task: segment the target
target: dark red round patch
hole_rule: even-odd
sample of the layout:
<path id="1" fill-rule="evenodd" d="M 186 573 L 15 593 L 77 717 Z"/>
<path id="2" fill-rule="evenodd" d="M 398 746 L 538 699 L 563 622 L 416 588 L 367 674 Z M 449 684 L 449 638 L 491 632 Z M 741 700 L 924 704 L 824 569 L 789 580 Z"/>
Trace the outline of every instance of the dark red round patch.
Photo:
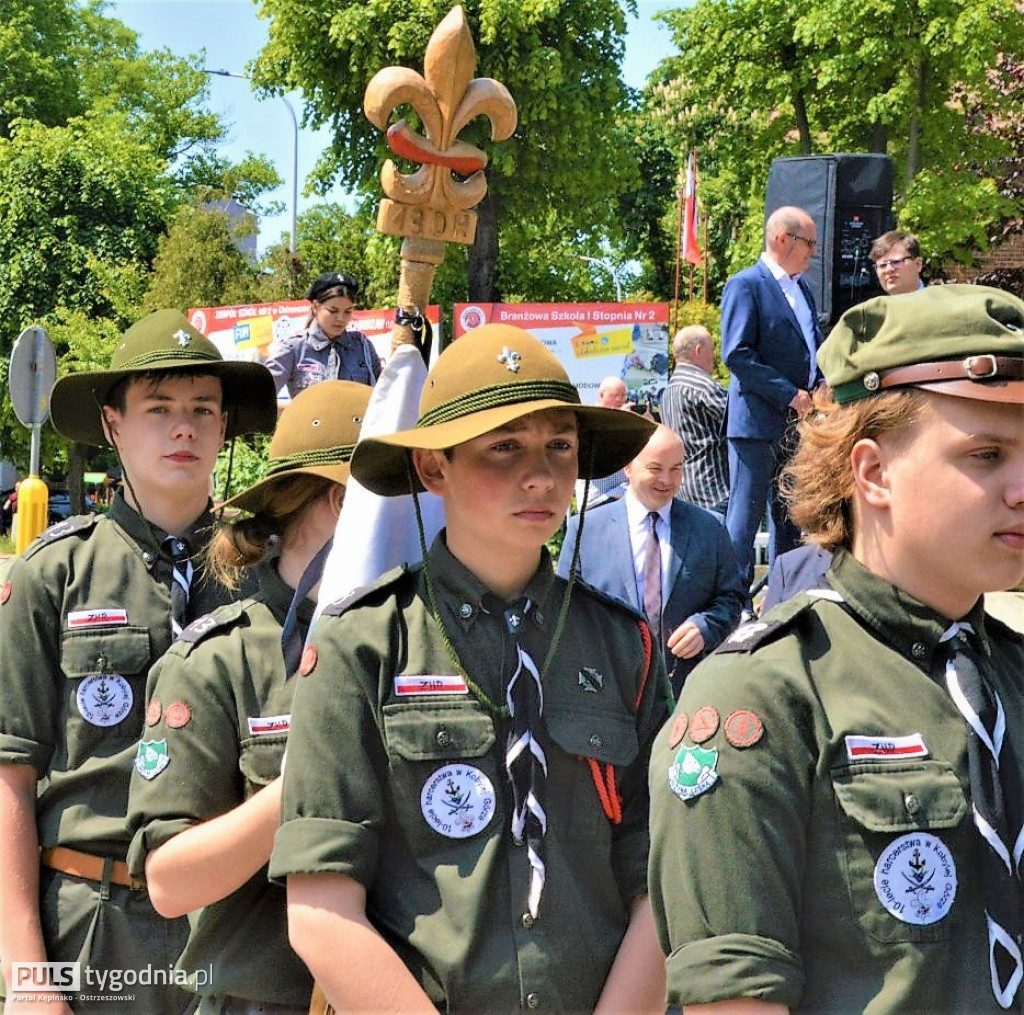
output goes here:
<path id="1" fill-rule="evenodd" d="M 686 713 L 679 711 L 674 716 L 670 730 L 668 743 L 670 749 L 675 749 L 682 740 L 685 735 L 689 721 Z"/>
<path id="2" fill-rule="evenodd" d="M 148 705 L 145 718 L 145 722 L 147 726 L 152 726 L 158 723 L 162 714 L 162 707 L 161 703 L 158 699 L 153 698 Z"/>
<path id="3" fill-rule="evenodd" d="M 727 718 L 724 725 L 724 731 L 727 741 L 735 747 L 741 749 L 749 747 L 755 744 L 762 738 L 764 731 L 763 723 L 755 712 L 749 709 L 740 709 L 731 713 Z"/>
<path id="4" fill-rule="evenodd" d="M 164 723 L 168 728 L 175 729 L 181 728 L 188 724 L 191 718 L 191 711 L 188 705 L 183 702 L 176 702 L 166 706 L 164 713 Z"/>
<path id="5" fill-rule="evenodd" d="M 720 721 L 719 712 L 712 706 L 702 706 L 694 715 L 690 723 L 690 735 L 695 744 L 703 743 L 711 738 L 718 729 Z"/>
<path id="6" fill-rule="evenodd" d="M 312 672 L 316 667 L 318 656 L 316 647 L 312 645 L 308 645 L 304 650 L 301 658 L 299 670 L 300 675 L 305 676 Z"/>
<path id="7" fill-rule="evenodd" d="M 12 586 L 10 581 L 6 581 L 0 589 L 0 605 L 5 605 L 10 598 L 12 590 Z"/>

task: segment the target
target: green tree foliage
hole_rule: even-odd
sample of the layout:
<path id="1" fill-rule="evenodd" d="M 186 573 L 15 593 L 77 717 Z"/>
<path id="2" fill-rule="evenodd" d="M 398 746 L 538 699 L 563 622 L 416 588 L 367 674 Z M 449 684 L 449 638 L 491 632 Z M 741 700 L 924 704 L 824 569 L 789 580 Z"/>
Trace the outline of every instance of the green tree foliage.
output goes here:
<path id="1" fill-rule="evenodd" d="M 497 288 L 488 284 L 497 262 L 497 243 L 486 238 L 500 235 L 501 244 L 518 224 L 541 218 L 547 209 L 558 210 L 561 230 L 570 235 L 581 229 L 600 233 L 614 223 L 616 194 L 637 183 L 637 170 L 615 131 L 616 114 L 624 107 L 625 91 L 620 75 L 627 10 L 635 13 L 635 0 L 530 0 L 469 0 L 464 5 L 478 52 L 477 75 L 495 78 L 507 86 L 518 104 L 519 126 L 512 140 L 491 146 L 486 139 L 487 121 L 473 122 L 462 136 L 490 151 L 489 194 L 481 206 L 478 240 L 469 253 L 469 295 L 476 300 L 499 299 Z M 362 97 L 369 79 L 383 67 L 399 64 L 419 69 L 430 34 L 451 7 L 449 0 L 424 0 L 412 5 L 394 0 L 342 0 L 328 9 L 299 0 L 260 0 L 260 14 L 269 20 L 269 42 L 252 69 L 255 83 L 273 94 L 297 87 L 306 95 L 305 119 L 315 126 L 330 125 L 336 139 L 319 164 L 317 178 L 322 188 L 339 179 L 349 187 L 378 194 L 377 171 L 387 152 L 382 135 L 362 115 Z"/>
<path id="2" fill-rule="evenodd" d="M 702 199 L 712 218 L 712 242 L 722 279 L 759 247 L 764 187 L 771 158 L 784 155 L 853 151 L 886 152 L 896 160 L 901 225 L 920 231 L 926 248 L 936 256 L 967 260 L 1004 221 L 1021 215 L 995 184 L 1001 160 L 1012 154 L 1010 142 L 996 130 L 977 130 L 979 122 L 1021 121 L 1020 103 L 1006 87 L 1001 66 L 1007 55 L 1022 54 L 1024 21 L 1015 0 L 917 0 L 895 5 L 889 0 L 815 0 L 798 8 L 778 0 L 699 0 L 691 6 L 663 13 L 680 54 L 663 63 L 648 91 L 649 110 L 681 152 L 693 146 L 701 151 Z"/>

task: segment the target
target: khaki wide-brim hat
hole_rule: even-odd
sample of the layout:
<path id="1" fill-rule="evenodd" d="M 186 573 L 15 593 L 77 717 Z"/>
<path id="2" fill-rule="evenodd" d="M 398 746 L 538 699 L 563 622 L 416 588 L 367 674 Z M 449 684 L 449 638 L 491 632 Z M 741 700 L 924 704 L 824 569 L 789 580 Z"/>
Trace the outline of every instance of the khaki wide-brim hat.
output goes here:
<path id="1" fill-rule="evenodd" d="M 444 450 L 466 442 L 528 414 L 549 409 L 573 409 L 579 421 L 579 477 L 596 478 L 615 473 L 642 451 L 654 429 L 654 424 L 629 411 L 580 404 L 579 395 L 558 359 L 531 333 L 510 325 L 488 324 L 474 330 L 446 348 L 427 377 L 420 402 L 418 423 L 413 429 L 360 441 L 352 459 L 352 475 L 363 485 L 378 495 L 393 496 L 423 490 L 407 455 L 411 449 Z"/>
<path id="2" fill-rule="evenodd" d="M 112 357 L 109 370 L 73 374 L 59 379 L 54 386 L 51 397 L 51 415 L 55 428 L 68 439 L 96 446 L 109 445 L 102 426 L 101 409 L 113 387 L 122 380 L 134 375 L 164 372 L 191 372 L 219 377 L 223 388 L 223 405 L 228 415 L 226 439 L 248 433 L 271 433 L 277 418 L 275 382 L 267 368 L 259 363 L 224 360 L 216 346 L 189 323 L 183 314 L 175 310 L 157 310 L 130 327 L 123 335 Z"/>
<path id="3" fill-rule="evenodd" d="M 285 477 L 300 474 L 319 476 L 346 485 L 350 475 L 350 463 L 372 391 L 369 385 L 343 380 L 321 382 L 303 390 L 283 411 L 270 446 L 266 471 L 263 479 L 226 501 L 224 505 L 256 513 L 263 509 L 272 497 L 276 484 Z"/>
<path id="4" fill-rule="evenodd" d="M 1024 301 L 1007 292 L 986 286 L 955 284 L 929 287 L 904 295 L 875 297 L 846 311 L 818 351 L 817 360 L 838 404 L 845 404 L 888 390 L 911 386 L 946 395 L 986 401 L 1024 403 Z"/>

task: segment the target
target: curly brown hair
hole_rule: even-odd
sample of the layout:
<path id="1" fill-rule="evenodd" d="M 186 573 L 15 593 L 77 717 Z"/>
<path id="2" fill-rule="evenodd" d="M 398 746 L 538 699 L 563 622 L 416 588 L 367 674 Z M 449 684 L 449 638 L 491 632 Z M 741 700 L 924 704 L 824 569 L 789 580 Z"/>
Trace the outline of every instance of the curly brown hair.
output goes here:
<path id="1" fill-rule="evenodd" d="M 851 507 L 855 486 L 851 462 L 852 448 L 861 439 L 878 439 L 884 436 L 897 440 L 920 419 L 928 401 L 925 394 L 912 387 L 871 396 L 842 406 L 835 404 L 829 389 L 815 391 L 813 408 L 798 426 L 799 442 L 797 449 L 781 475 L 780 488 L 793 520 L 806 534 L 808 539 L 829 550 L 852 546 L 854 521 Z"/>

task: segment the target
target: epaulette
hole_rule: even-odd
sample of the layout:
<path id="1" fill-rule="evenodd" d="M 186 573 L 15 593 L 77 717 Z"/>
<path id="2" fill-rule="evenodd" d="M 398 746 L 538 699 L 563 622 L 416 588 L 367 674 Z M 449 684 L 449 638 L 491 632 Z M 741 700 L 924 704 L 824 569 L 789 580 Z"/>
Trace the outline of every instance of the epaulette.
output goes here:
<path id="1" fill-rule="evenodd" d="M 606 605 L 613 607 L 629 616 L 632 620 L 647 620 L 645 615 L 626 602 L 592 585 L 578 576 L 573 588 L 582 588 L 590 595 Z"/>
<path id="2" fill-rule="evenodd" d="M 407 574 L 422 569 L 422 562 L 413 565 L 403 564 L 388 571 L 372 582 L 357 588 L 325 607 L 320 615 L 336 617 L 340 615 L 356 605 L 367 602 L 375 598 L 375 594 L 387 589 Z"/>
<path id="3" fill-rule="evenodd" d="M 252 601 L 251 599 L 233 602 L 225 605 L 197 619 L 183 629 L 177 641 L 191 646 L 197 644 L 212 633 L 230 627 L 242 617 L 246 608 Z"/>
<path id="4" fill-rule="evenodd" d="M 750 652 L 774 637 L 779 632 L 791 626 L 798 616 L 813 606 L 822 598 L 833 598 L 835 594 L 824 596 L 811 591 L 798 594 L 774 607 L 760 619 L 750 621 L 741 625 L 714 650 L 713 654 L 731 652 Z"/>
<path id="5" fill-rule="evenodd" d="M 43 547 L 74 534 L 83 532 L 95 526 L 101 516 L 94 514 L 75 515 L 56 523 L 37 536 L 24 552 L 23 557 L 28 558 Z"/>

